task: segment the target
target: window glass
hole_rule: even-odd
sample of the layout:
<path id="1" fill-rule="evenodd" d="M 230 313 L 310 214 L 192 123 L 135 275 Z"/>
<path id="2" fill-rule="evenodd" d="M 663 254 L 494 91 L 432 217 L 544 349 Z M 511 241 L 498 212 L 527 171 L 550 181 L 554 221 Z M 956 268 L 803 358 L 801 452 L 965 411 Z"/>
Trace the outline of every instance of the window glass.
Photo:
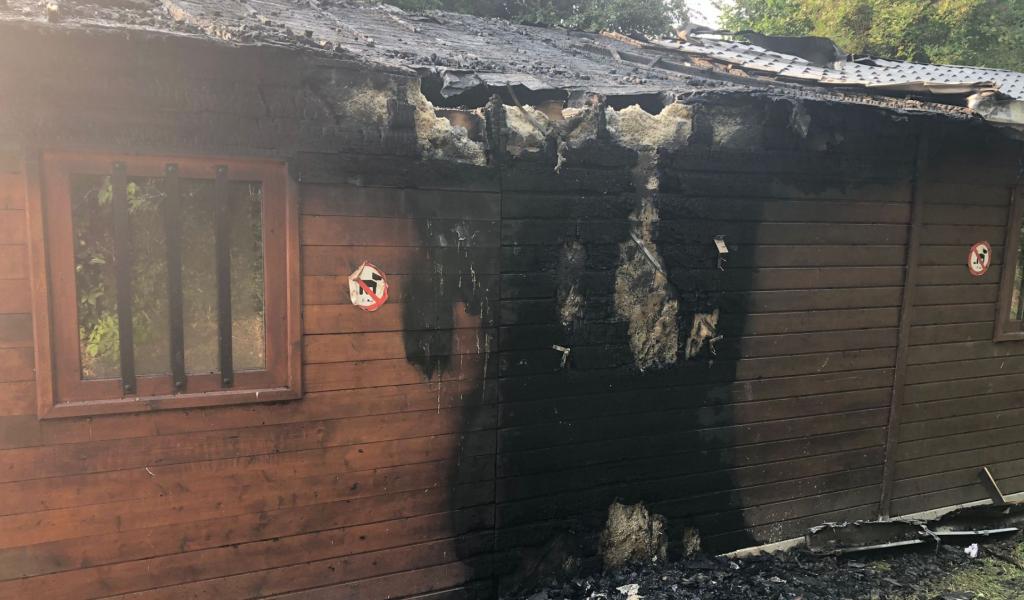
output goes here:
<path id="1" fill-rule="evenodd" d="M 262 225 L 262 188 L 259 183 L 251 182 L 232 182 L 230 195 L 231 233 L 231 275 L 233 364 L 236 371 L 265 369 L 264 277 Z"/>
<path id="2" fill-rule="evenodd" d="M 113 259 L 113 243 L 110 177 L 74 174 L 71 179 L 73 235 L 81 375 L 82 379 L 106 379 L 120 377 L 115 271 Z"/>
<path id="3" fill-rule="evenodd" d="M 185 179 L 181 183 L 182 277 L 185 355 L 186 372 L 193 374 L 215 373 L 219 370 L 218 349 L 217 290 L 215 240 L 215 206 L 213 202 L 214 181 Z"/>
<path id="4" fill-rule="evenodd" d="M 135 371 L 138 376 L 163 374 L 169 372 L 169 359 L 170 355 L 166 243 L 162 208 L 164 197 L 164 178 L 140 178 L 130 177 L 128 181 L 127 194 L 131 227 L 132 273 L 132 313 Z"/>
<path id="5" fill-rule="evenodd" d="M 110 176 L 75 174 L 71 179 L 80 354 L 82 379 L 107 379 L 120 377 L 119 343 L 111 201 L 112 193 Z M 167 252 L 163 214 L 165 179 L 130 177 L 127 188 L 131 226 L 132 270 L 132 306 L 135 368 L 138 375 L 156 375 L 169 373 L 170 351 Z M 180 180 L 181 206 L 183 311 L 186 373 L 203 374 L 219 372 L 214 180 L 184 179 Z M 265 369 L 264 274 L 262 226 L 262 185 L 257 182 L 231 182 L 229 190 L 233 362 L 235 371 Z"/>

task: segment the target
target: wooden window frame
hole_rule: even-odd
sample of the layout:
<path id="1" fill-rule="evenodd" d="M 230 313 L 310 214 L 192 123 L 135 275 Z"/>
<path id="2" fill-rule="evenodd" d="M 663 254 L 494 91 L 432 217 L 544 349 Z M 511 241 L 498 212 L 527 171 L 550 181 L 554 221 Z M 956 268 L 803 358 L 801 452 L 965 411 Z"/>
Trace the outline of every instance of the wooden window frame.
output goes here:
<path id="1" fill-rule="evenodd" d="M 38 415 L 41 419 L 291 400 L 301 397 L 301 349 L 298 194 L 284 163 L 272 160 L 120 155 L 48 152 L 29 158 L 26 170 L 28 193 L 27 213 L 30 235 L 30 251 Z M 263 188 L 262 214 L 264 270 L 266 369 L 237 372 L 228 388 L 217 373 L 188 376 L 187 389 L 177 394 L 171 373 L 136 377 L 137 388 L 128 396 L 123 391 L 120 379 L 82 380 L 79 341 L 70 192 L 69 187 L 71 173 L 108 174 L 113 163 L 124 163 L 130 177 L 165 177 L 168 164 L 176 165 L 180 178 L 215 179 L 218 167 L 227 167 L 230 180 L 259 181 Z"/>
<path id="2" fill-rule="evenodd" d="M 1024 340 L 1024 321 L 1010 319 L 1010 312 L 1014 287 L 1014 279 L 1018 255 L 1020 248 L 1020 230 L 1021 222 L 1024 217 L 1024 196 L 1020 187 L 1015 187 L 1011 189 L 1010 200 L 1010 217 L 1007 224 L 1004 242 L 1004 252 L 1000 282 L 998 306 L 994 331 L 994 341 L 1005 341 Z"/>

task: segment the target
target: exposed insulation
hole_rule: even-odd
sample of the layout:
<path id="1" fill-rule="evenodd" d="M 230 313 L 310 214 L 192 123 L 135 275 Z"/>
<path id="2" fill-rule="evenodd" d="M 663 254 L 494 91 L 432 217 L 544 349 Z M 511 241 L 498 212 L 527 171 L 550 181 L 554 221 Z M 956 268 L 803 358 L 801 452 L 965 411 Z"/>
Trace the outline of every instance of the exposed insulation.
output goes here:
<path id="1" fill-rule="evenodd" d="M 661 260 L 653 240 L 653 228 L 659 217 L 651 199 L 645 196 L 640 207 L 633 216 L 632 239 L 620 245 L 620 261 L 615 277 L 614 303 L 617 314 L 628 323 L 629 344 L 637 367 L 642 371 L 673 364 L 677 361 L 679 343 L 678 320 L 679 303 L 660 264 Z"/>
<path id="2" fill-rule="evenodd" d="M 464 127 L 453 125 L 449 119 L 437 115 L 432 105 L 416 86 L 409 86 L 407 90 L 407 100 L 415 109 L 415 125 L 418 148 L 423 158 L 448 160 L 478 165 L 485 165 L 487 161 L 483 143 L 472 140 Z"/>
<path id="3" fill-rule="evenodd" d="M 655 150 L 659 148 L 673 148 L 685 143 L 689 138 L 692 127 L 692 111 L 690 107 L 680 103 L 668 104 L 658 115 L 652 115 L 636 105 L 617 111 L 610 108 L 606 109 L 608 130 L 612 137 L 627 147 L 639 150 Z"/>

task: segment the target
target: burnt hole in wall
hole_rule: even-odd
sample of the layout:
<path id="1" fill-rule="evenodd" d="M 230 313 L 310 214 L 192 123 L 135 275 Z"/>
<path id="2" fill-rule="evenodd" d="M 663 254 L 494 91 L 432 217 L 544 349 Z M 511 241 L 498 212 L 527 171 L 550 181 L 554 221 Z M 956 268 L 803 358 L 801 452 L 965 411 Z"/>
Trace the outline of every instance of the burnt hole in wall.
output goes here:
<path id="1" fill-rule="evenodd" d="M 633 106 L 637 106 L 649 114 L 654 115 L 661 113 L 664 108 L 675 101 L 675 96 L 671 94 L 662 94 L 657 94 L 610 95 L 605 98 L 606 106 L 615 110 L 621 110 Z"/>
<path id="2" fill-rule="evenodd" d="M 512 94 L 509 90 L 509 86 L 484 84 L 474 73 L 462 73 L 448 72 L 442 75 L 432 71 L 422 71 L 421 76 L 421 93 L 435 106 L 441 108 L 452 108 L 473 109 L 485 107 L 490 99 L 496 95 L 506 104 L 515 105 L 517 100 L 524 105 L 540 105 L 554 102 L 564 104 L 570 95 L 565 91 L 557 89 L 546 89 L 534 90 L 520 84 L 511 85 Z"/>

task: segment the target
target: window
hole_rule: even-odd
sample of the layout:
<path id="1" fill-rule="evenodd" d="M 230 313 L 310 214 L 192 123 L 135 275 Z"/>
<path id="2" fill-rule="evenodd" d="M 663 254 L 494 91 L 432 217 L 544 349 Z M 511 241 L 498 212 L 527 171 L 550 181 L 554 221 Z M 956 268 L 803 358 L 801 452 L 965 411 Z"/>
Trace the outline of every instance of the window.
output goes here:
<path id="1" fill-rule="evenodd" d="M 1000 296 L 995 332 L 996 341 L 1013 340 L 1024 340 L 1024 276 L 1024 199 L 1019 188 L 1012 193 L 1011 213 L 1006 233 L 1004 257 L 1001 277 Z"/>
<path id="2" fill-rule="evenodd" d="M 44 155 L 37 201 L 31 202 L 30 217 L 38 218 L 45 241 L 33 244 L 44 259 L 33 257 L 36 285 L 37 322 L 36 327 L 40 415 L 61 416 L 290 399 L 300 392 L 297 239 L 297 213 L 283 164 L 266 161 L 228 161 L 86 156 Z"/>

